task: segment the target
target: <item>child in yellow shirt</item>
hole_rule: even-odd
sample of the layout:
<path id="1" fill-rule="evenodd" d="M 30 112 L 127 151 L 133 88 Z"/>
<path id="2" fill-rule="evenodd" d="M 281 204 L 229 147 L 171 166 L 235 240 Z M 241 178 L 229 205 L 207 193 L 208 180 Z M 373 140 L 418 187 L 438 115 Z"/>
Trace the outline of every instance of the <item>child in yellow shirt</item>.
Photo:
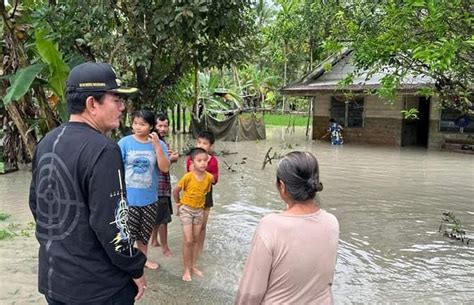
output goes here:
<path id="1" fill-rule="evenodd" d="M 209 157 L 207 151 L 201 148 L 193 148 L 190 153 L 193 166 L 191 171 L 187 173 L 182 177 L 173 191 L 173 197 L 178 206 L 177 213 L 180 219 L 183 231 L 183 253 L 184 273 L 182 277 L 182 281 L 192 281 L 191 273 L 201 277 L 203 276 L 202 272 L 196 267 L 196 263 L 199 251 L 198 242 L 198 238 L 200 233 L 203 220 L 203 211 L 205 202 L 206 194 L 210 191 L 213 180 L 212 174 L 206 172 L 207 164 Z M 180 198 L 180 191 L 185 192 Z"/>

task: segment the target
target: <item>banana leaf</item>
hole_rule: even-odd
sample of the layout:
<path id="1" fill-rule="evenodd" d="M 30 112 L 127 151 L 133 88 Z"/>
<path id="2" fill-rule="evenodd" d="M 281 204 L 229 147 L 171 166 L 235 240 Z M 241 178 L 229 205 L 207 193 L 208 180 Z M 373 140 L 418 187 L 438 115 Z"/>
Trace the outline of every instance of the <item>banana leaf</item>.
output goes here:
<path id="1" fill-rule="evenodd" d="M 10 86 L 7 90 L 5 97 L 3 99 L 3 104 L 7 105 L 14 101 L 18 101 L 22 97 L 28 92 L 33 82 L 39 73 L 44 69 L 46 65 L 38 63 L 19 70 L 14 74 L 10 78 Z"/>
<path id="2" fill-rule="evenodd" d="M 41 57 L 43 62 L 47 63 L 49 71 L 48 83 L 55 95 L 59 97 L 60 101 L 57 106 L 62 122 L 67 121 L 68 115 L 66 104 L 65 91 L 66 82 L 69 72 L 69 66 L 63 61 L 62 54 L 58 49 L 57 45 L 45 37 L 46 36 L 45 31 L 39 30 L 35 32 L 35 42 L 38 52 Z"/>

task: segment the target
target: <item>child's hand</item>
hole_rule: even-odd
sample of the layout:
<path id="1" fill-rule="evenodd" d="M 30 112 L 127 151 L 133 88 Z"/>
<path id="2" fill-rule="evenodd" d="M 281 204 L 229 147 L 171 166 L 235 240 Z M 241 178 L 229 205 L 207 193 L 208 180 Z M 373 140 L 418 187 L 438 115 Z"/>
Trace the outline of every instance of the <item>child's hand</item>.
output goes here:
<path id="1" fill-rule="evenodd" d="M 159 145 L 160 145 L 159 138 L 158 134 L 155 132 L 153 132 L 149 134 L 148 137 L 150 141 L 154 146 Z"/>
<path id="2" fill-rule="evenodd" d="M 179 211 L 181 204 L 177 203 L 176 205 L 177 207 L 177 211 L 176 216 L 179 217 L 180 215 L 179 216 Z"/>

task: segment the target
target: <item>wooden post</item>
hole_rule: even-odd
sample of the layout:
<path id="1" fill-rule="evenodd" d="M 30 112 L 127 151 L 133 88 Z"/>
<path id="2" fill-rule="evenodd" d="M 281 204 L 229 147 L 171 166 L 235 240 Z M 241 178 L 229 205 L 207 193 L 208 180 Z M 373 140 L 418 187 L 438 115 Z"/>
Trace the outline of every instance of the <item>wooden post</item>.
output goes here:
<path id="1" fill-rule="evenodd" d="M 183 123 L 182 128 L 183 126 L 183 133 L 186 133 L 186 107 L 183 107 L 182 112 L 183 117 L 182 119 Z"/>
<path id="2" fill-rule="evenodd" d="M 177 131 L 178 133 L 181 129 L 181 109 L 180 104 L 177 104 L 176 113 L 176 123 Z"/>

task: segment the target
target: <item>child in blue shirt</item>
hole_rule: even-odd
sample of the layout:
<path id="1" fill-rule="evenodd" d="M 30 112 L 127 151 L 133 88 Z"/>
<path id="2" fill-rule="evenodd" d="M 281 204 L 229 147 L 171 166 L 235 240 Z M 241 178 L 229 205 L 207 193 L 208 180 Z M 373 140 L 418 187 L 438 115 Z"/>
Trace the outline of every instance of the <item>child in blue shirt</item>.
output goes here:
<path id="1" fill-rule="evenodd" d="M 153 132 L 155 123 L 155 116 L 151 111 L 141 110 L 132 114 L 132 126 L 133 134 L 122 138 L 118 143 L 121 149 L 125 170 L 125 180 L 129 210 L 128 226 L 129 226 L 131 240 L 137 242 L 137 248 L 147 255 L 148 243 L 155 221 L 157 211 L 158 191 L 158 170 L 168 173 L 170 164 L 166 143 L 160 140 L 156 132 Z M 158 264 L 147 259 L 145 267 L 152 269 L 159 269 Z"/>

